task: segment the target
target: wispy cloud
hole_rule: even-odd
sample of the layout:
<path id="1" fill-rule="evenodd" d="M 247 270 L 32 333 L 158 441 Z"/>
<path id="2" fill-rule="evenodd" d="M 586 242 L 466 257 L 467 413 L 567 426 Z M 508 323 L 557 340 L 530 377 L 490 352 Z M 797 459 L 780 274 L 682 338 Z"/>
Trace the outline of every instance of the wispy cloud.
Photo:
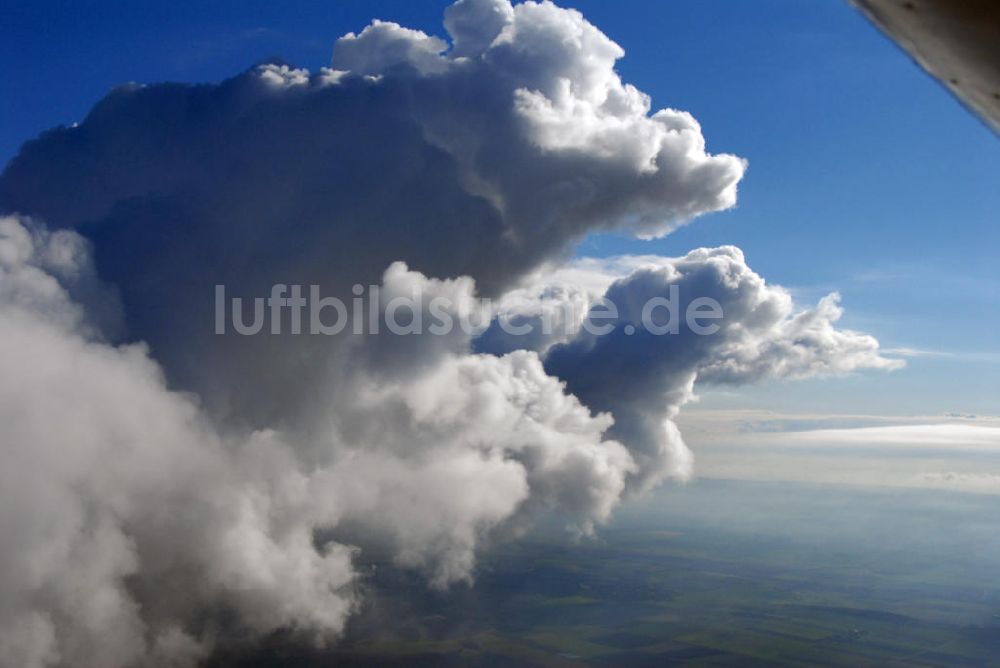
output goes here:
<path id="1" fill-rule="evenodd" d="M 923 349 L 903 346 L 903 347 L 885 348 L 883 352 L 890 355 L 895 355 L 905 357 L 954 357 L 955 353 L 949 352 Z"/>
<path id="2" fill-rule="evenodd" d="M 973 493 L 1000 493 L 1000 424 L 1000 417 L 957 413 L 925 416 L 881 416 L 848 414 L 784 413 L 765 411 L 690 410 L 677 420 L 696 456 L 696 469 L 702 477 L 941 489 Z"/>
<path id="3" fill-rule="evenodd" d="M 909 358 L 938 358 L 951 360 L 962 363 L 984 363 L 991 364 L 1000 363 L 1000 353 L 987 351 L 965 351 L 961 352 L 955 351 L 934 350 L 905 346 L 883 348 L 882 352 L 887 355 Z"/>
<path id="4" fill-rule="evenodd" d="M 1000 452 L 1000 427 L 969 424 L 942 423 L 936 424 L 902 425 L 836 429 L 820 429 L 800 431 L 790 431 L 767 435 L 768 442 L 780 445 L 860 446 L 865 447 L 876 446 L 915 449 L 937 448 L 986 450 Z M 764 435 L 754 434 L 758 439 Z"/>
<path id="5" fill-rule="evenodd" d="M 1000 474 L 986 474 L 951 472 L 931 472 L 921 474 L 915 478 L 915 482 L 921 485 L 964 491 L 987 493 L 1000 493 Z"/>

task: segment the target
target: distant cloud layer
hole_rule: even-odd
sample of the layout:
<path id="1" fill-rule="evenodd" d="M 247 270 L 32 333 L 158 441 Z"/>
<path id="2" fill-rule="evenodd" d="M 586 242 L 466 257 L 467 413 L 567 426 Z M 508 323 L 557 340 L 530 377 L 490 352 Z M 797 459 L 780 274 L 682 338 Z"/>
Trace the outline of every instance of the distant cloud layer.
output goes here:
<path id="1" fill-rule="evenodd" d="M 685 411 L 678 422 L 699 453 L 699 475 L 704 477 L 854 485 L 914 487 L 976 493 L 1000 494 L 1000 419 L 994 416 L 957 415 L 897 416 L 782 414 L 749 410 L 694 410 Z"/>
<path id="2" fill-rule="evenodd" d="M 932 473 L 924 473 L 917 477 L 916 482 L 929 486 L 964 491 L 1000 494 L 1000 474 L 990 474 L 947 472 L 936 472 Z"/>
<path id="3" fill-rule="evenodd" d="M 472 580 L 477 552 L 492 541 L 515 537 L 541 515 L 559 517 L 572 533 L 587 534 L 609 519 L 621 498 L 692 470 L 692 458 L 673 419 L 699 382 L 730 384 L 895 367 L 870 336 L 835 328 L 841 312 L 834 294 L 805 311 L 751 270 L 738 248 L 698 249 L 681 258 L 636 257 L 566 262 L 574 243 L 595 230 L 659 236 L 702 214 L 731 207 L 746 164 L 736 156 L 708 153 L 699 126 L 688 113 L 669 109 L 651 113 L 649 98 L 613 71 L 624 51 L 576 12 L 546 4 L 459 0 L 444 16 L 450 42 L 383 21 L 336 41 L 332 66 L 316 72 L 266 64 L 216 85 L 130 85 L 111 91 L 77 127 L 55 129 L 28 143 L 0 177 L 0 420 L 4 425 L 0 498 L 0 664 L 14 666 L 190 665 L 222 643 L 252 640 L 287 627 L 311 641 L 334 638 L 358 604 L 359 563 L 377 552 L 424 574 L 432 587 Z M 494 317 L 527 321 L 574 303 L 583 316 L 605 297 L 620 307 L 606 336 L 594 336 L 572 317 L 555 334 L 511 339 L 494 324 L 481 336 L 456 330 L 446 336 L 217 336 L 212 327 L 215 284 L 238 296 L 265 296 L 273 283 L 314 285 L 349 302 L 353 284 L 380 285 L 382 299 L 414 292 L 448 297 L 451 317 L 467 315 L 480 295 L 496 297 Z M 708 296 L 723 307 L 716 334 L 699 336 L 686 321 L 666 337 L 635 330 L 643 303 L 678 291 L 680 308 Z"/>
<path id="4" fill-rule="evenodd" d="M 776 443 L 813 446 L 856 447 L 903 447 L 907 449 L 942 449 L 995 452 L 1000 451 L 1000 429 L 995 424 L 990 426 L 974 424 L 944 423 L 936 424 L 899 425 L 842 429 L 819 429 L 803 431 L 793 431 L 776 434 L 771 440 Z"/>

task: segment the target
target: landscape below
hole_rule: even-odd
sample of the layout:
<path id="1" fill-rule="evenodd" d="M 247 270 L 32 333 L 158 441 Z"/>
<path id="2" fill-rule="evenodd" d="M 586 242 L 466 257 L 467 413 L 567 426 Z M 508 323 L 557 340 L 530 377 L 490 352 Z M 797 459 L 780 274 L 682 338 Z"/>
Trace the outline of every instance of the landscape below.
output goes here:
<path id="1" fill-rule="evenodd" d="M 616 666 L 703 665 L 981 666 L 1000 654 L 1000 583 L 994 577 L 1000 546 L 995 495 L 713 480 L 700 480 L 685 486 L 668 486 L 643 502 L 630 504 L 595 538 L 570 545 L 554 527 L 541 527 L 526 539 L 486 552 L 474 586 L 434 592 L 418 577 L 383 563 L 367 564 L 366 603 L 339 644 L 311 651 L 282 637 L 272 637 L 265 652 L 244 658 L 236 648 L 218 653 L 217 664 L 314 666 L 337 665 L 612 665 Z"/>

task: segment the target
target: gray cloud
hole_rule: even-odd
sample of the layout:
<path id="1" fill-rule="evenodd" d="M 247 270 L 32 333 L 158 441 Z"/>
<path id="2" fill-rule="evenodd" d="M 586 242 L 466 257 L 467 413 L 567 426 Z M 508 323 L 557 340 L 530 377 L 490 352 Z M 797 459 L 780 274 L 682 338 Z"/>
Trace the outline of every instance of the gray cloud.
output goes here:
<path id="1" fill-rule="evenodd" d="M 319 629 L 337 628 L 351 608 L 351 595 L 338 592 L 353 579 L 349 550 L 339 545 L 314 550 L 309 520 L 287 512 L 288 493 L 296 481 L 292 471 L 257 465 L 257 457 L 278 457 L 280 446 L 255 435 L 236 458 L 233 448 L 205 421 L 190 398 L 166 390 L 160 371 L 141 344 L 113 348 L 92 338 L 66 288 L 88 279 L 86 261 L 75 261 L 67 251 L 83 243 L 73 233 L 31 234 L 17 219 L 0 218 L 0 348 L 3 352 L 0 380 L 0 418 L 4 425 L 0 523 L 5 539 L 0 554 L 0 653 L 5 666 L 68 664 L 83 666 L 129 665 L 144 660 L 198 658 L 214 629 L 201 613 L 220 605 L 237 612 L 245 626 L 261 632 L 298 624 Z M 59 275 L 39 270 L 60 257 Z"/>
<path id="2" fill-rule="evenodd" d="M 358 547 L 387 546 L 399 565 L 422 570 L 436 587 L 470 579 L 479 542 L 503 524 L 512 529 L 538 512 L 558 513 L 584 534 L 609 517 L 635 464 L 623 445 L 603 437 L 612 417 L 593 414 L 545 372 L 535 352 L 519 351 L 502 357 L 469 354 L 469 337 L 448 343 L 449 337 L 359 337 L 356 367 L 341 367 L 352 395 L 328 404 L 328 430 L 220 430 L 188 395 L 171 392 L 142 344 L 115 347 L 92 337 L 66 287 L 89 278 L 85 259 L 61 267 L 60 278 L 38 268 L 84 244 L 74 233 L 32 234 L 21 219 L 0 218 L 0 348 L 4 353 L 0 395 L 5 432 L 0 526 L 11 539 L 0 551 L 4 660 L 12 665 L 48 665 L 72 657 L 73 665 L 129 665 L 140 660 L 185 662 L 205 655 L 233 612 L 243 633 L 263 634 L 286 626 L 320 639 L 338 631 L 354 605 L 355 555 Z M 385 274 L 384 295 L 417 284 L 425 294 L 451 294 L 457 304 L 473 305 L 471 280 L 434 281 L 398 265 Z M 409 353 L 421 357 L 421 365 L 380 368 L 370 360 L 373 347 L 410 341 Z"/>
<path id="3" fill-rule="evenodd" d="M 696 216 L 732 206 L 745 163 L 735 156 L 708 154 L 697 122 L 685 111 L 650 111 L 649 99 L 613 71 L 622 50 L 576 12 L 546 4 L 461 0 L 444 17 L 453 44 L 384 21 L 337 40 L 331 68 L 312 73 L 285 65 L 264 65 L 216 85 L 129 85 L 110 92 L 77 127 L 55 129 L 28 143 L 0 177 L 0 289 L 0 416 L 4 424 L 0 525 L 6 537 L 0 549 L 0 663 L 21 666 L 185 665 L 198 662 L 218 643 L 289 628 L 313 641 L 334 638 L 357 603 L 358 563 L 379 550 L 439 587 L 473 579 L 476 552 L 491 541 L 515 535 L 542 513 L 558 515 L 578 535 L 609 519 L 623 494 L 690 471 L 691 457 L 672 419 L 698 380 L 723 383 L 890 367 L 870 337 L 834 328 L 839 311 L 832 299 L 797 314 L 784 290 L 764 285 L 735 248 L 701 249 L 681 259 L 649 257 L 563 263 L 573 244 L 591 231 L 614 230 L 641 236 L 662 235 Z M 569 317 L 560 335 L 512 342 L 490 330 L 482 339 L 456 329 L 446 336 L 319 336 L 214 334 L 214 285 L 223 283 L 231 296 L 266 296 L 274 283 L 312 285 L 350 302 L 352 284 L 378 284 L 382 301 L 413 292 L 449 298 L 449 317 L 470 316 L 479 294 L 499 298 L 500 309 L 530 320 L 570 302 L 587 309 L 605 293 L 622 307 L 613 335 L 593 338 Z M 622 327 L 638 321 L 642 301 L 676 287 L 686 298 L 712 296 L 726 310 L 719 335 L 626 336 Z M 543 276 L 554 269 L 564 286 Z"/>

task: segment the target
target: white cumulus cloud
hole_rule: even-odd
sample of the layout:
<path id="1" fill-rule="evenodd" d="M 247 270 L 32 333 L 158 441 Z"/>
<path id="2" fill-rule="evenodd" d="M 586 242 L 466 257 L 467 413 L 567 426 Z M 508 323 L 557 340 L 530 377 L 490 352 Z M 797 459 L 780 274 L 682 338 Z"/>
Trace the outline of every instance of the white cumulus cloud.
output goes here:
<path id="1" fill-rule="evenodd" d="M 692 471 L 693 459 L 673 419 L 699 383 L 740 383 L 899 366 L 881 356 L 874 338 L 835 327 L 841 310 L 834 295 L 802 311 L 783 289 L 766 284 L 735 247 L 696 250 L 684 257 L 564 261 L 576 242 L 592 232 L 614 230 L 645 237 L 662 235 L 700 215 L 732 207 L 746 162 L 730 154 L 710 153 L 697 121 L 684 111 L 651 109 L 649 98 L 614 71 L 624 51 L 576 12 L 549 3 L 460 0 L 444 16 L 450 41 L 378 20 L 335 42 L 331 66 L 314 73 L 287 65 L 263 64 L 216 85 L 126 85 L 107 94 L 77 126 L 52 130 L 26 144 L 0 177 L 0 441 L 4 462 L 0 476 L 0 666 L 192 665 L 238 637 L 251 642 L 282 628 L 319 643 L 336 636 L 357 604 L 365 559 L 384 554 L 439 587 L 474 581 L 476 554 L 492 541 L 515 537 L 540 516 L 557 516 L 574 536 L 592 533 L 627 495 Z M 295 335 L 287 328 L 249 336 L 215 333 L 215 286 L 244 301 L 268 295 L 275 284 L 313 286 L 351 305 L 355 286 L 378 286 L 378 308 L 415 293 L 447 304 L 418 317 L 555 319 L 559 333 L 511 339 L 494 324 L 481 335 L 457 327 L 442 335 L 353 334 L 357 316 L 336 336 Z M 685 324 L 675 335 L 653 336 L 640 330 L 643 302 L 670 296 L 678 288 L 682 314 L 694 298 L 712 297 L 724 311 L 716 335 L 702 337 Z M 603 296 L 619 306 L 610 335 L 594 336 L 581 325 Z"/>

